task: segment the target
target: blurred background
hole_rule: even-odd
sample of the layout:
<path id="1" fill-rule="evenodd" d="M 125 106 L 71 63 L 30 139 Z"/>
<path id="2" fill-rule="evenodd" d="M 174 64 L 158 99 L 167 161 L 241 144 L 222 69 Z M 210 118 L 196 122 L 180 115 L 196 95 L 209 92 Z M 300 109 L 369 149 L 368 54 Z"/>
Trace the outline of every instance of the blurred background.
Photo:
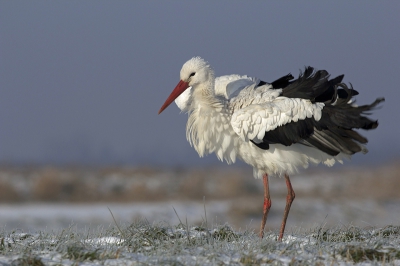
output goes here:
<path id="1" fill-rule="evenodd" d="M 306 66 L 310 65 L 318 69 L 326 69 L 334 76 L 345 74 L 345 80 L 361 93 L 356 98 L 358 104 L 369 104 L 378 97 L 387 98 L 382 108 L 374 112 L 372 117 L 379 120 L 380 125 L 377 130 L 361 133 L 369 139 L 369 154 L 353 156 L 352 161 L 332 168 L 320 167 L 311 168 L 292 178 L 296 196 L 289 219 L 288 228 L 295 226 L 310 227 L 314 224 L 376 226 L 400 223 L 400 145 L 398 140 L 400 106 L 395 101 L 400 95 L 398 76 L 400 72 L 400 2 L 293 2 L 190 1 L 0 1 L 0 225 L 7 230 L 18 228 L 32 231 L 45 228 L 56 229 L 73 224 L 82 228 L 113 224 L 107 205 L 119 221 L 128 222 L 139 218 L 176 223 L 178 219 L 172 207 L 176 209 L 181 219 L 188 218 L 189 223 L 200 223 L 205 218 L 203 197 L 209 222 L 232 224 L 236 228 L 258 228 L 262 207 L 262 181 L 253 179 L 251 168 L 240 162 L 228 167 L 213 155 L 200 159 L 185 137 L 186 115 L 173 105 L 158 116 L 158 110 L 179 80 L 179 72 L 183 63 L 194 56 L 201 56 L 210 62 L 217 75 L 244 74 L 271 81 L 290 72 L 295 76 Z M 271 178 L 272 207 L 268 225 L 269 230 L 278 228 L 283 213 L 286 188 L 282 179 Z"/>

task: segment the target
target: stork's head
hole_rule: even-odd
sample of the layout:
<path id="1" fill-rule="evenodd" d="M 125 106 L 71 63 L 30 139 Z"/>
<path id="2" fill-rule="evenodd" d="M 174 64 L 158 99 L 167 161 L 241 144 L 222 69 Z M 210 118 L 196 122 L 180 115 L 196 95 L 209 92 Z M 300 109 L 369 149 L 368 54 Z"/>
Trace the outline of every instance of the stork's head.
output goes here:
<path id="1" fill-rule="evenodd" d="M 207 82 L 210 77 L 210 74 L 212 74 L 211 68 L 207 62 L 203 59 L 200 57 L 194 57 L 186 62 L 183 66 L 180 72 L 180 77 L 181 81 L 187 82 L 189 86 L 190 87 L 194 87 L 199 84 Z"/>
<path id="2" fill-rule="evenodd" d="M 200 84 L 204 84 L 213 79 L 214 75 L 213 71 L 209 65 L 205 60 L 200 57 L 194 57 L 187 61 L 183 66 L 180 72 L 180 81 L 160 109 L 158 113 L 159 114 L 165 109 L 181 94 L 190 87 L 194 89 Z"/>

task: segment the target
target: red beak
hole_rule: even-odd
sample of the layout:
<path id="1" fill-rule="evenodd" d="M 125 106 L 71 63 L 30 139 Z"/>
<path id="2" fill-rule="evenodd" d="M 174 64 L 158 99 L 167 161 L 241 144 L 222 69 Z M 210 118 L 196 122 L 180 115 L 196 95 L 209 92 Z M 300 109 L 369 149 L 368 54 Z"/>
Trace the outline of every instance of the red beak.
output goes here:
<path id="1" fill-rule="evenodd" d="M 181 94 L 189 87 L 189 83 L 181 80 L 177 85 L 158 112 L 159 115 L 164 109 L 165 109 Z"/>

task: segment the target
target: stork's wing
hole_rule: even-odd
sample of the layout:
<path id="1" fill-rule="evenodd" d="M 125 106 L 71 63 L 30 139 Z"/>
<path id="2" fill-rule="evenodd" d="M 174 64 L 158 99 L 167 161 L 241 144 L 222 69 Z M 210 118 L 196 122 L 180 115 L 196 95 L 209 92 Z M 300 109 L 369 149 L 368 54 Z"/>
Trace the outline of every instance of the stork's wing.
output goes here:
<path id="1" fill-rule="evenodd" d="M 217 77 L 215 80 L 215 91 L 216 95 L 226 97 L 224 98 L 229 99 L 236 96 L 240 91 L 248 86 L 254 85 L 258 85 L 260 82 L 260 80 L 256 78 L 250 77 L 246 75 L 239 75 L 233 74 L 235 75 L 228 75 Z"/>
<path id="2" fill-rule="evenodd" d="M 266 133 L 274 130 L 281 126 L 294 122 L 308 118 L 313 118 L 318 121 L 321 117 L 321 112 L 324 105 L 323 103 L 311 103 L 311 101 L 304 99 L 280 97 L 274 96 L 281 91 L 280 90 L 269 90 L 255 96 L 252 101 L 244 99 L 236 100 L 233 104 L 237 106 L 241 106 L 241 108 L 235 110 L 231 119 L 231 124 L 235 132 L 245 141 L 251 140 L 256 143 L 261 143 Z"/>
<path id="3" fill-rule="evenodd" d="M 297 143 L 314 147 L 330 155 L 334 156 L 340 153 L 351 154 L 362 151 L 367 151 L 363 145 L 368 140 L 353 129 L 360 129 L 371 130 L 378 126 L 377 121 L 372 120 L 365 116 L 370 111 L 385 99 L 379 98 L 370 105 L 357 106 L 352 104 L 351 97 L 359 93 L 341 82 L 344 75 L 329 80 L 329 74 L 324 70 L 314 72 L 313 68 L 307 67 L 297 80 L 290 81 L 292 77 L 290 74 L 269 84 L 261 82 L 256 86 L 249 86 L 241 90 L 239 94 L 230 100 L 229 107 L 232 112 L 231 124 L 235 132 L 245 141 L 251 141 L 258 147 L 262 149 L 269 149 L 269 144 L 281 144 L 287 146 Z"/>

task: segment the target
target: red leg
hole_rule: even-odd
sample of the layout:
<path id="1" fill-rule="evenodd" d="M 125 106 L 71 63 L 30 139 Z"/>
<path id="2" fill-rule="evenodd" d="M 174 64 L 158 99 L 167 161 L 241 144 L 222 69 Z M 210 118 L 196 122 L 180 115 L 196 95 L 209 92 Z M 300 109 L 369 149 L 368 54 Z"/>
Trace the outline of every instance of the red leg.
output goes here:
<path id="1" fill-rule="evenodd" d="M 268 175 L 266 174 L 263 175 L 264 192 L 264 196 L 263 213 L 263 217 L 261 222 L 260 235 L 259 233 L 260 238 L 263 238 L 265 225 L 267 220 L 267 216 L 271 206 L 271 202 L 269 192 Z"/>
<path id="2" fill-rule="evenodd" d="M 278 241 L 281 241 L 285 230 L 286 222 L 290 209 L 292 203 L 295 197 L 295 194 L 293 189 L 288 175 L 286 173 L 285 175 L 286 184 L 288 191 L 288 193 L 286 199 L 286 204 L 284 212 L 284 214 L 280 230 Z"/>

